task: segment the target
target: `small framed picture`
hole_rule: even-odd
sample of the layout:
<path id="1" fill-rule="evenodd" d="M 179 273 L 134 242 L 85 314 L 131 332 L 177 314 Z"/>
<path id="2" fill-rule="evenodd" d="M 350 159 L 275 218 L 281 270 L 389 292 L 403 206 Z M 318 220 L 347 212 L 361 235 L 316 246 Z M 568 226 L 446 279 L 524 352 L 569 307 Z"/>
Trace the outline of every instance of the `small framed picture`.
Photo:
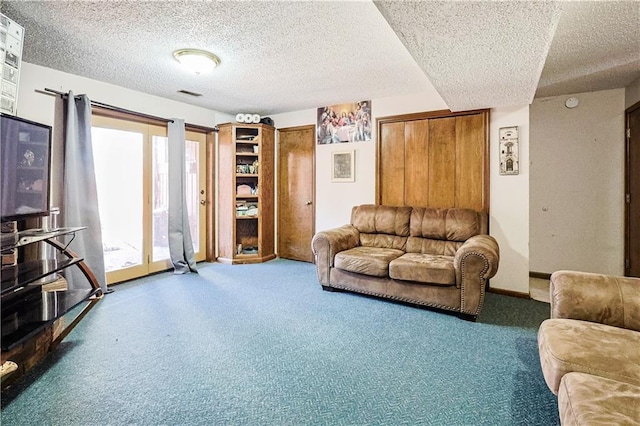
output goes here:
<path id="1" fill-rule="evenodd" d="M 500 162 L 500 175 L 519 175 L 519 153 L 518 130 L 518 126 L 513 127 L 504 127 L 499 129 Z"/>
<path id="2" fill-rule="evenodd" d="M 332 168 L 331 170 L 332 182 L 355 182 L 355 151 L 332 152 Z"/>

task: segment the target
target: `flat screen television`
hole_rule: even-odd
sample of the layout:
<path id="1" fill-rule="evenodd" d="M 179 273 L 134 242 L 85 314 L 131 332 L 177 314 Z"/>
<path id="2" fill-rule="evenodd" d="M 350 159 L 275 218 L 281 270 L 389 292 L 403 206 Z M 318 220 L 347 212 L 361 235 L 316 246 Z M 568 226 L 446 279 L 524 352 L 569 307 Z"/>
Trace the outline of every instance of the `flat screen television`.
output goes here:
<path id="1" fill-rule="evenodd" d="M 29 217 L 44 216 L 49 215 L 50 205 L 50 189 L 51 143 L 52 127 L 7 114 L 0 114 L 0 215 L 2 221 L 21 220 Z"/>

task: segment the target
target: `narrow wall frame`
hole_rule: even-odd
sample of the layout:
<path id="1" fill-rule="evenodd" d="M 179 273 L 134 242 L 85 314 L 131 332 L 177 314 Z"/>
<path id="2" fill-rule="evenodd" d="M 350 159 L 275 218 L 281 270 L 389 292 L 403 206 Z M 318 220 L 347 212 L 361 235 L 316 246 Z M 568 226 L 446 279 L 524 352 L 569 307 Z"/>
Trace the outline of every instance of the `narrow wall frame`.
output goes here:
<path id="1" fill-rule="evenodd" d="M 332 152 L 331 173 L 331 178 L 332 182 L 355 182 L 355 150 L 350 151 L 344 151 Z"/>
<path id="2" fill-rule="evenodd" d="M 517 125 L 512 127 L 503 127 L 499 129 L 499 141 L 500 175 L 519 175 L 519 146 L 518 129 Z"/>

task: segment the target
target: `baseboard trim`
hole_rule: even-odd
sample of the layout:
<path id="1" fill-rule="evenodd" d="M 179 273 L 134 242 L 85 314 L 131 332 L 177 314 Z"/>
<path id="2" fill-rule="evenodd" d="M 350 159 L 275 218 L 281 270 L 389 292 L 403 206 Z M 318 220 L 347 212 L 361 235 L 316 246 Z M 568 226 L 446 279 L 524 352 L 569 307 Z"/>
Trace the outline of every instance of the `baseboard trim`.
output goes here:
<path id="1" fill-rule="evenodd" d="M 528 293 L 524 293 L 510 290 L 493 288 L 489 288 L 488 290 L 489 292 L 508 296 L 522 298 L 526 299 L 530 299 L 530 294 Z"/>
<path id="2" fill-rule="evenodd" d="M 529 277 L 533 278 L 546 279 L 550 279 L 551 275 L 552 274 L 546 273 L 529 271 Z"/>

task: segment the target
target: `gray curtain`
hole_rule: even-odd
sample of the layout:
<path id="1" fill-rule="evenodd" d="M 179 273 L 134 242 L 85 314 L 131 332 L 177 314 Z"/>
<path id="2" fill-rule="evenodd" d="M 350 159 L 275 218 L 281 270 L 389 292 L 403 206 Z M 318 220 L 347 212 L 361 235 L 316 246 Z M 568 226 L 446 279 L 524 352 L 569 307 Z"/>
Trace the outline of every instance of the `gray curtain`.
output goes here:
<path id="1" fill-rule="evenodd" d="M 86 264 L 95 275 L 104 293 L 107 293 L 106 279 L 103 253 L 101 225 L 98 204 L 97 193 L 91 135 L 91 103 L 87 95 L 74 96 L 70 90 L 67 98 L 57 103 L 57 109 L 61 107 L 64 127 L 63 146 L 63 186 L 60 209 L 61 225 L 65 227 L 87 226 L 87 229 L 78 232 L 68 247 L 84 259 Z M 86 277 L 76 268 L 68 268 L 64 273 L 70 289 L 86 287 Z"/>
<path id="2" fill-rule="evenodd" d="M 168 123 L 169 187 L 168 211 L 169 243 L 170 255 L 175 274 L 182 274 L 190 272 L 197 272 L 192 240 L 190 232 L 185 190 L 186 186 L 185 178 L 185 131 L 184 120 L 175 119 Z"/>

